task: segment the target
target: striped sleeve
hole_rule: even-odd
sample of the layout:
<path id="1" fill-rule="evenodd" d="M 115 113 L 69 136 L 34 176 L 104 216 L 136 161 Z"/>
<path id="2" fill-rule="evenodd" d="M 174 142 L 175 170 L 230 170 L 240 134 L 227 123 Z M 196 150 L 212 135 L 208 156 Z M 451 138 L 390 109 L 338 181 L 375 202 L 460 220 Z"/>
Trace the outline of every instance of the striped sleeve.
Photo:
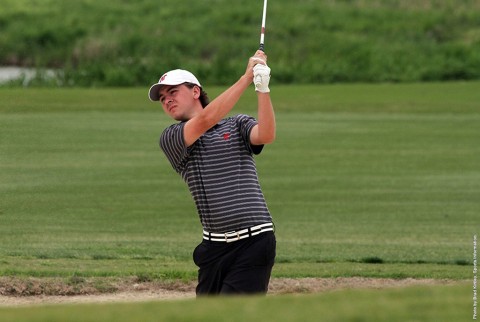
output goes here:
<path id="1" fill-rule="evenodd" d="M 238 127 L 242 138 L 248 151 L 253 154 L 257 155 L 260 154 L 264 146 L 265 145 L 250 145 L 250 133 L 253 127 L 259 123 L 252 117 L 244 114 L 240 114 L 235 117 L 235 119 Z"/>
<path id="2" fill-rule="evenodd" d="M 177 173 L 181 173 L 185 166 L 187 161 L 188 153 L 188 149 L 184 142 L 184 137 L 183 130 L 185 123 L 183 122 L 176 124 L 172 125 L 165 129 L 161 135 L 160 140 L 160 146 L 170 163 Z"/>

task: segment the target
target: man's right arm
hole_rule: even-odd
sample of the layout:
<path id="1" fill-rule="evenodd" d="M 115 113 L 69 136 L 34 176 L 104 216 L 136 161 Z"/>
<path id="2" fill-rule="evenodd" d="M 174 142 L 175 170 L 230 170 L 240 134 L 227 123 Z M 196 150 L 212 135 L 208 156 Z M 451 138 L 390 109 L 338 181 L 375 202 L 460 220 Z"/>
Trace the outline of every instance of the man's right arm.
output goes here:
<path id="1" fill-rule="evenodd" d="M 234 84 L 216 98 L 202 110 L 203 111 L 185 123 L 184 131 L 184 139 L 187 147 L 192 145 L 199 138 L 228 114 L 238 101 L 244 92 L 253 81 L 253 68 L 256 64 L 261 63 L 266 64 L 266 55 L 261 51 L 257 51 L 254 56 L 250 58 L 244 75 Z"/>
<path id="2" fill-rule="evenodd" d="M 201 136 L 227 115 L 238 101 L 245 90 L 249 86 L 252 81 L 253 80 L 244 74 L 235 84 L 221 94 L 206 106 L 203 111 L 188 121 L 186 123 L 184 127 L 184 139 L 187 147 L 193 144 Z"/>

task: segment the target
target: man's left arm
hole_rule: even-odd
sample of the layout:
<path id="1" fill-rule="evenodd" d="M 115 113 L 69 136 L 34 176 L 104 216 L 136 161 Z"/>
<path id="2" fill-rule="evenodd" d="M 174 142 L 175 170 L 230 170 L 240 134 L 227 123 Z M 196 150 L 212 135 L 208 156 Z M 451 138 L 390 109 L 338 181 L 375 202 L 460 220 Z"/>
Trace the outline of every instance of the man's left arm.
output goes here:
<path id="1" fill-rule="evenodd" d="M 270 96 L 269 82 L 270 78 L 270 69 L 268 66 L 259 64 L 254 67 L 254 77 L 255 89 L 257 93 L 258 109 L 258 117 L 257 115 L 258 124 L 253 127 L 250 133 L 250 143 L 253 145 L 261 145 L 271 143 L 275 140 L 276 130 L 275 115 L 272 102 Z"/>
<path id="2" fill-rule="evenodd" d="M 269 93 L 257 93 L 258 97 L 258 114 L 257 118 L 258 124 L 253 127 L 250 133 L 250 143 L 253 145 L 260 145 L 272 143 L 275 139 L 276 131 L 275 115 Z"/>

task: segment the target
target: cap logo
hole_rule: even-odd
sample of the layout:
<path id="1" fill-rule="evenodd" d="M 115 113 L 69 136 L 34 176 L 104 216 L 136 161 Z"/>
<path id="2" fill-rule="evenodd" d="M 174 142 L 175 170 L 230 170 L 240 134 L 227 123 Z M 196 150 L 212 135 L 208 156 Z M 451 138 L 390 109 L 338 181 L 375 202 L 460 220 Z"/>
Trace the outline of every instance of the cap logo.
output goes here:
<path id="1" fill-rule="evenodd" d="M 161 76 L 163 77 L 160 78 L 160 82 L 163 82 L 165 79 L 167 75 L 167 73 Z"/>

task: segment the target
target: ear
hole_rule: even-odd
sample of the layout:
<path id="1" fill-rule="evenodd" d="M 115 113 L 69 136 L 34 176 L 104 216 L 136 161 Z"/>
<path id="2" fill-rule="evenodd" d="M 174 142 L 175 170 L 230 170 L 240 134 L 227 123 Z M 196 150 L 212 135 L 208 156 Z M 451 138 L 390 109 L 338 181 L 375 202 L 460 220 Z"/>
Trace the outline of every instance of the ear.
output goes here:
<path id="1" fill-rule="evenodd" d="M 199 87 L 198 86 L 194 86 L 193 89 L 193 96 L 196 100 L 197 99 L 200 97 L 201 91 Z"/>

